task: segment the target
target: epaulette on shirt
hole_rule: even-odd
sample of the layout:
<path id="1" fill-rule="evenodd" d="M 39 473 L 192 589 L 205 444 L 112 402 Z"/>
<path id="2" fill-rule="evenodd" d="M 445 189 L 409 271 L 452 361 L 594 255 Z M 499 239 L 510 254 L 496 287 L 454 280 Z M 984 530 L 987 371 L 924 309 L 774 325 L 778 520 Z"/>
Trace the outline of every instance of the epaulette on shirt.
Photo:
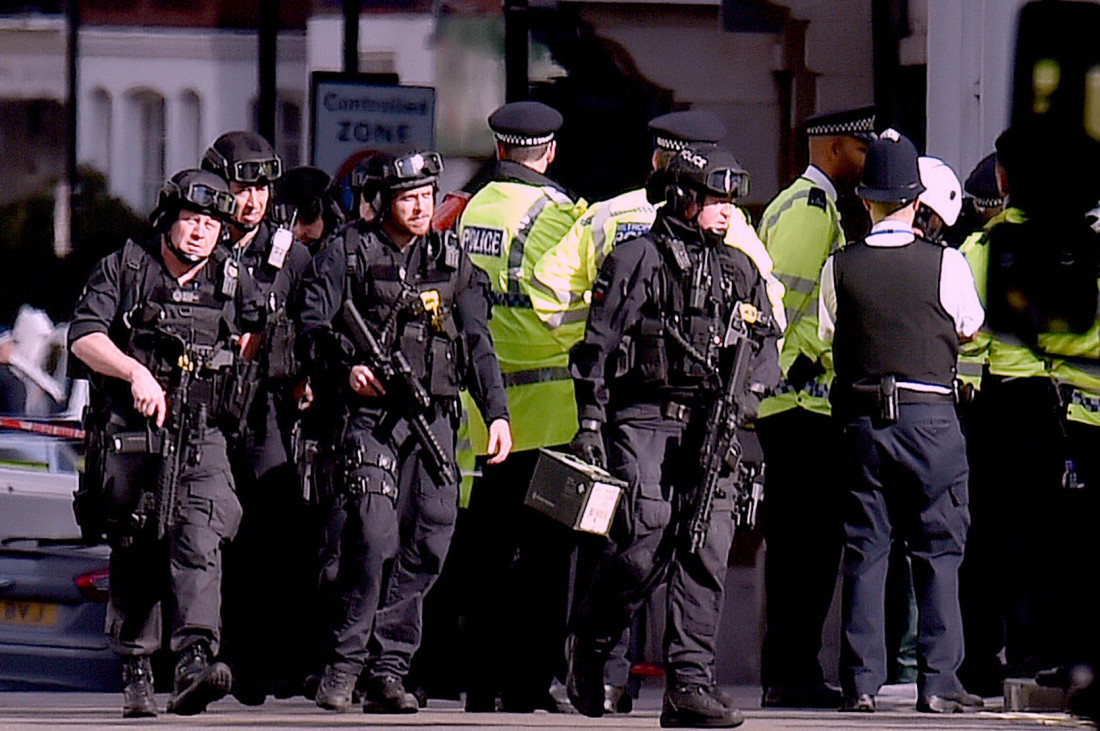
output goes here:
<path id="1" fill-rule="evenodd" d="M 811 206 L 826 210 L 827 206 L 827 197 L 824 189 L 816 187 L 809 188 L 808 197 L 808 205 Z"/>

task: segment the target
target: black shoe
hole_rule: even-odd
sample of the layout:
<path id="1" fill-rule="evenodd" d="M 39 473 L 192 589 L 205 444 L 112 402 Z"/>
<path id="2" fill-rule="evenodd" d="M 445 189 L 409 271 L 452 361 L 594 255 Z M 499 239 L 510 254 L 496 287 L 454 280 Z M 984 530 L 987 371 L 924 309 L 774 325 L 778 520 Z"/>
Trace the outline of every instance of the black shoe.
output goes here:
<path id="1" fill-rule="evenodd" d="M 383 676 L 379 678 L 371 678 L 366 689 L 363 705 L 363 713 L 398 714 L 407 714 L 416 713 L 419 709 L 419 704 L 415 696 L 405 690 L 401 679 L 395 676 Z"/>
<path id="2" fill-rule="evenodd" d="M 839 708 L 840 712 L 869 713 L 875 713 L 875 701 L 873 696 L 868 694 L 858 694 L 860 695 L 843 698 L 842 702 Z"/>
<path id="3" fill-rule="evenodd" d="M 231 693 L 242 705 L 255 707 L 263 705 L 266 700 L 267 694 L 266 684 L 253 673 L 242 674 L 238 672 L 234 673 Z"/>
<path id="4" fill-rule="evenodd" d="M 353 702 L 353 693 L 358 674 L 350 670 L 331 665 L 326 667 L 324 673 L 320 679 L 314 696 L 315 704 L 324 709 L 342 712 L 349 710 Z"/>
<path id="5" fill-rule="evenodd" d="M 195 715 L 204 711 L 209 704 L 222 698 L 230 691 L 232 684 L 232 674 L 228 666 L 221 662 L 211 662 L 211 653 L 205 642 L 196 642 L 184 649 L 175 669 L 174 692 L 167 705 L 167 712 L 186 716 Z"/>
<path id="6" fill-rule="evenodd" d="M 833 709 L 840 707 L 844 699 L 840 690 L 826 683 L 822 682 L 817 684 L 807 685 L 778 685 L 765 688 L 762 697 L 761 706 L 765 708 L 800 708 Z"/>
<path id="7" fill-rule="evenodd" d="M 733 698 L 720 687 L 717 683 L 713 683 L 710 687 L 710 694 L 721 703 L 729 709 L 735 709 L 736 707 Z"/>
<path id="8" fill-rule="evenodd" d="M 702 684 L 677 684 L 666 689 L 660 721 L 661 728 L 728 728 L 742 725 L 744 718 L 740 711 L 735 708 L 729 708 L 711 694 L 710 687 Z"/>
<path id="9" fill-rule="evenodd" d="M 977 710 L 985 706 L 981 697 L 963 691 L 959 691 L 954 693 L 945 695 L 928 695 L 919 697 L 916 706 L 917 711 L 927 713 L 945 714 L 958 713 Z"/>
<path id="10" fill-rule="evenodd" d="M 573 706 L 582 714 L 589 717 L 601 717 L 604 713 L 605 696 L 603 679 L 606 656 L 596 651 L 581 647 L 575 635 L 571 635 L 568 640 L 566 649 L 568 665 L 566 681 L 566 688 L 569 699 Z"/>
<path id="11" fill-rule="evenodd" d="M 1071 674 L 1072 666 L 1066 665 L 1040 670 L 1035 674 L 1034 679 L 1039 686 L 1052 688 L 1069 689 L 1071 684 Z"/>
<path id="12" fill-rule="evenodd" d="M 498 711 L 498 701 L 494 693 L 487 692 L 467 691 L 465 698 L 465 703 L 464 707 L 466 712 L 475 713 L 490 713 Z"/>
<path id="13" fill-rule="evenodd" d="M 307 675 L 303 683 L 303 696 L 309 700 L 315 700 L 322 676 L 311 674 Z"/>
<path id="14" fill-rule="evenodd" d="M 124 702 L 122 714 L 124 718 L 137 718 L 156 717 L 158 713 L 155 701 L 152 670 L 149 658 L 145 656 L 139 657 L 127 657 L 122 663 L 122 674 Z"/>

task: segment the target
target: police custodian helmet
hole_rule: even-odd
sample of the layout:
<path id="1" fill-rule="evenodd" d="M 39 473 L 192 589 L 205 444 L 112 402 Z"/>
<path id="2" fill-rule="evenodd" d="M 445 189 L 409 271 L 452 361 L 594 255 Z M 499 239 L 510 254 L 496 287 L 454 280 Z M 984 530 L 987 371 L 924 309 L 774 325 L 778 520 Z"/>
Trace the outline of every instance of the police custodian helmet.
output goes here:
<path id="1" fill-rule="evenodd" d="M 235 210 L 235 201 L 224 179 L 209 171 L 198 169 L 186 169 L 176 173 L 165 182 L 158 194 L 157 204 L 150 216 L 150 222 L 159 231 L 165 231 L 178 219 L 180 209 L 196 211 L 227 221 L 231 218 Z"/>
<path id="2" fill-rule="evenodd" d="M 201 162 L 202 168 L 217 173 L 228 181 L 244 185 L 266 185 L 274 182 L 282 175 L 282 161 L 267 140 L 260 135 L 249 131 L 232 131 L 220 135 L 206 151 Z"/>
<path id="3" fill-rule="evenodd" d="M 921 181 L 916 148 L 910 140 L 893 129 L 887 129 L 869 146 L 861 182 L 856 191 L 859 197 L 872 202 L 905 204 L 914 201 L 926 189 Z"/>

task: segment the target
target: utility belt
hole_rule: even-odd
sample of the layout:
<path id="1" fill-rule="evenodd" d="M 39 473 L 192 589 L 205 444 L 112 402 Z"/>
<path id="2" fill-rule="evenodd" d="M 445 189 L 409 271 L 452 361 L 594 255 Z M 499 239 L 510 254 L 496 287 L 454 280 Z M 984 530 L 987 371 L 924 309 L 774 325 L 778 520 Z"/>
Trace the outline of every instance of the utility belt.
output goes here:
<path id="1" fill-rule="evenodd" d="M 846 413 L 871 417 L 884 424 L 897 423 L 899 405 L 918 404 L 941 404 L 952 405 L 957 402 L 954 389 L 949 393 L 916 390 L 899 385 L 895 376 L 889 375 L 878 379 L 867 379 L 851 384 L 841 384 L 834 382 L 832 390 L 833 404 L 836 408 Z"/>

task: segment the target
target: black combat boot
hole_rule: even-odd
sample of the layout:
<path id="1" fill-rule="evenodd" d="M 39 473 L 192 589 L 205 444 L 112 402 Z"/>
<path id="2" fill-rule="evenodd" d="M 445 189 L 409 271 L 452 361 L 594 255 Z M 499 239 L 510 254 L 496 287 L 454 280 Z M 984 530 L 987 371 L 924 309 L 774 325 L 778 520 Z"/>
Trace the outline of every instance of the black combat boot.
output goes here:
<path id="1" fill-rule="evenodd" d="M 364 713 L 401 714 L 416 713 L 419 709 L 419 704 L 415 695 L 406 691 L 400 678 L 389 675 L 370 679 L 365 694 L 363 708 Z"/>
<path id="2" fill-rule="evenodd" d="M 582 714 L 589 717 L 602 717 L 605 712 L 604 670 L 606 663 L 606 654 L 593 649 L 586 648 L 580 643 L 575 635 L 570 635 L 567 641 L 566 653 L 568 662 L 566 681 L 566 688 L 570 702 Z"/>
<path id="3" fill-rule="evenodd" d="M 122 714 L 124 718 L 135 718 L 156 717 L 158 713 L 155 701 L 152 670 L 150 660 L 146 655 L 138 657 L 128 657 L 123 660 L 122 673 L 124 704 Z"/>
<path id="4" fill-rule="evenodd" d="M 351 707 L 354 689 L 358 673 L 332 665 L 328 665 L 321 677 L 315 693 L 315 702 L 321 708 L 342 712 L 346 711 Z"/>
<path id="5" fill-rule="evenodd" d="M 670 728 L 728 728 L 742 725 L 744 718 L 740 711 L 726 706 L 717 698 L 712 695 L 710 687 L 700 684 L 678 683 L 666 688 L 660 720 L 661 727 Z"/>
<path id="6" fill-rule="evenodd" d="M 186 716 L 195 715 L 204 711 L 208 704 L 223 698 L 230 690 L 232 685 L 232 674 L 228 666 L 221 662 L 211 662 L 211 653 L 207 644 L 201 640 L 190 645 L 183 650 L 175 668 L 174 691 L 167 705 L 168 712 Z"/>

